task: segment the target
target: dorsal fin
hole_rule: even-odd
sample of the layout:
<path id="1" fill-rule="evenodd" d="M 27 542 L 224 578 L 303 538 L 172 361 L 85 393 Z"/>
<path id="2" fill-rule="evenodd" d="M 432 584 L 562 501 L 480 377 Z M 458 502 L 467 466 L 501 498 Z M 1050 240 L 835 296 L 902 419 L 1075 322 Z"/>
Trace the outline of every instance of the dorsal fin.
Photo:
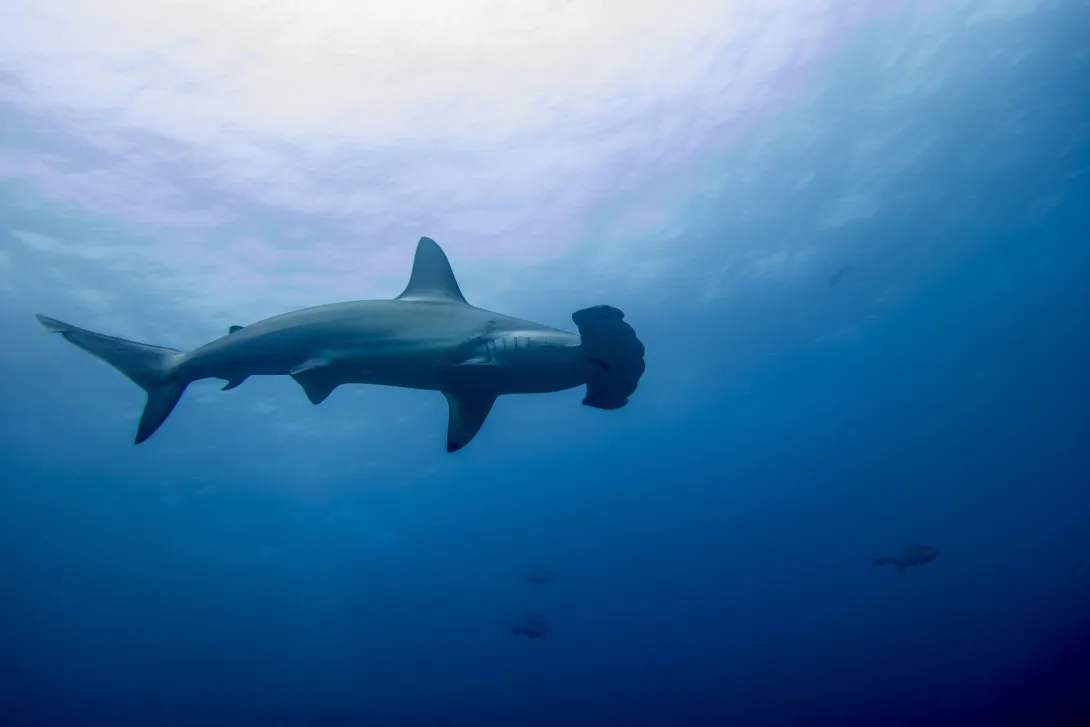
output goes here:
<path id="1" fill-rule="evenodd" d="M 238 331 L 243 329 L 243 326 L 237 325 L 233 325 L 229 327 L 229 334 L 232 334 L 237 332 Z"/>
<path id="2" fill-rule="evenodd" d="M 422 237 L 418 244 L 409 283 L 397 300 L 416 301 L 452 302 L 468 304 L 461 292 L 446 255 L 437 243 L 430 238 Z"/>

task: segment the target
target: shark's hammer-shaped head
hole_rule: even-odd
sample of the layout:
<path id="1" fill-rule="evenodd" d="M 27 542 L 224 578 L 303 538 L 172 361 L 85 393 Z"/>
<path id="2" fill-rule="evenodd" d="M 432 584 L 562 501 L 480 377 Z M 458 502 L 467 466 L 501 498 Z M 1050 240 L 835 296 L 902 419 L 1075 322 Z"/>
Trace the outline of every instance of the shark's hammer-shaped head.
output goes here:
<path id="1" fill-rule="evenodd" d="M 603 409 L 617 409 L 628 403 L 628 397 L 633 394 L 645 369 L 644 353 L 645 348 L 632 327 L 624 321 L 624 313 L 618 309 L 607 305 L 600 305 L 578 311 L 571 316 L 579 329 L 585 357 L 597 364 L 599 368 L 587 381 L 587 394 L 582 403 L 587 406 Z"/>

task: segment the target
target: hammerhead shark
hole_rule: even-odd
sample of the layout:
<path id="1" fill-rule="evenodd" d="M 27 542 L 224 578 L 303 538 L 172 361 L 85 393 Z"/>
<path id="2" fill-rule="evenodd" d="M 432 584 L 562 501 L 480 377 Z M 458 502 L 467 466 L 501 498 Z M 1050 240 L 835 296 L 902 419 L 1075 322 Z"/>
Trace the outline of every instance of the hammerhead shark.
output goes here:
<path id="1" fill-rule="evenodd" d="M 322 403 L 340 384 L 359 383 L 438 391 L 445 395 L 449 408 L 446 450 L 455 453 L 476 436 L 500 394 L 555 392 L 585 385 L 584 405 L 612 411 L 626 405 L 645 369 L 643 346 L 621 311 L 606 304 L 583 309 L 571 315 L 579 335 L 471 306 L 463 297 L 445 252 L 430 237 L 419 240 L 408 285 L 397 298 L 327 304 L 277 315 L 246 326 L 231 326 L 228 334 L 187 353 L 96 333 L 38 314 L 41 325 L 108 363 L 146 391 L 147 399 L 133 443 L 140 444 L 151 436 L 167 418 L 191 382 L 212 377 L 226 381 L 223 390 L 233 389 L 254 375 L 288 375 L 297 382 L 314 405 Z"/>

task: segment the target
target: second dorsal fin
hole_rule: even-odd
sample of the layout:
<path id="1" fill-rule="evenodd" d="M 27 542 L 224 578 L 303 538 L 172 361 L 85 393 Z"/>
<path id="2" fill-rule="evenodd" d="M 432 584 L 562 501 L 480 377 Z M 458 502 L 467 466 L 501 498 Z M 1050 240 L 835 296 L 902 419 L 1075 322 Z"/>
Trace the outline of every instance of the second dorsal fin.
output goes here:
<path id="1" fill-rule="evenodd" d="M 418 243 L 409 283 L 397 300 L 410 301 L 453 302 L 468 304 L 461 292 L 446 255 L 435 241 L 423 236 Z"/>
<path id="2" fill-rule="evenodd" d="M 245 327 L 238 325 L 233 325 L 229 327 L 229 334 L 232 334 L 238 332 L 238 331 L 243 329 Z"/>

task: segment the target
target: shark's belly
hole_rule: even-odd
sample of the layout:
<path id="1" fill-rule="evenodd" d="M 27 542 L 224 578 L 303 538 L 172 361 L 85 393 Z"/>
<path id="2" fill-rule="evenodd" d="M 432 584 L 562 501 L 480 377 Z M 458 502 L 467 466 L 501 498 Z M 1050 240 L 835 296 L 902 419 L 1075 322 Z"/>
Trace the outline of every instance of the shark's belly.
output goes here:
<path id="1" fill-rule="evenodd" d="M 365 384 L 438 391 L 447 387 L 448 379 L 444 374 L 447 364 L 424 362 L 418 360 L 399 358 L 378 358 L 343 362 L 323 373 L 343 384 Z"/>
<path id="2" fill-rule="evenodd" d="M 451 350 L 448 358 L 425 359 L 406 357 L 363 359 L 342 362 L 323 373 L 342 383 L 381 385 L 405 388 L 442 391 L 477 390 L 497 394 L 525 394 L 558 392 L 585 384 L 589 373 L 582 364 L 537 366 L 519 365 L 479 365 L 465 362 L 463 350 Z"/>
<path id="3" fill-rule="evenodd" d="M 529 394 L 558 392 L 586 384 L 587 376 L 580 366 L 570 365 L 568 366 L 552 366 L 530 367 L 524 366 L 468 367 L 455 367 L 449 374 L 450 386 L 486 390 L 499 394 Z"/>

